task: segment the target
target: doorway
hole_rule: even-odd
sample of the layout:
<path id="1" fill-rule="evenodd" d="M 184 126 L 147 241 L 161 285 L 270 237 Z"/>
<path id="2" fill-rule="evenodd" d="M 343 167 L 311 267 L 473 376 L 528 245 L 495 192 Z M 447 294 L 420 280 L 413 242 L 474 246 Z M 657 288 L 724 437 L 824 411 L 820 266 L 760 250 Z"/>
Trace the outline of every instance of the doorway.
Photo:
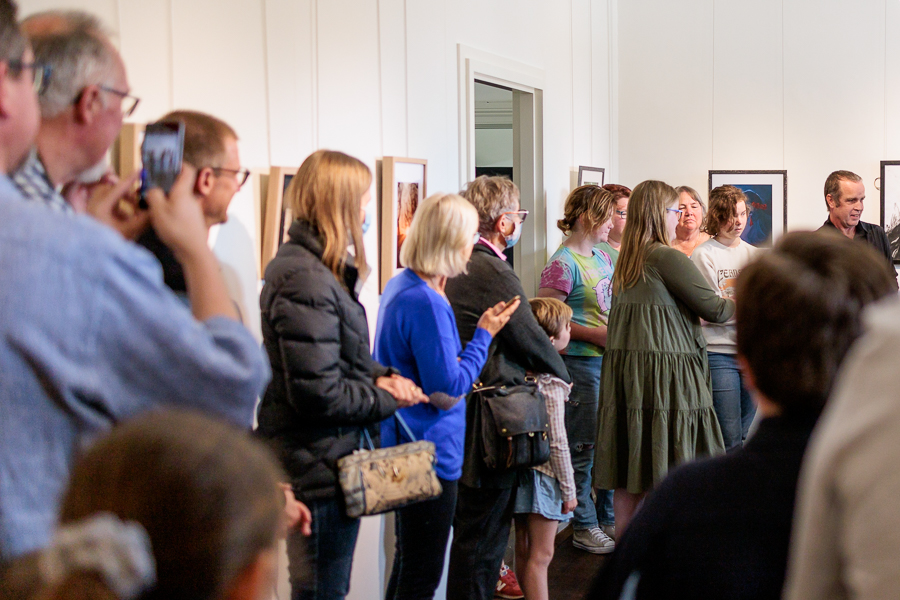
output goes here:
<path id="1" fill-rule="evenodd" d="M 512 265 L 529 297 L 536 295 L 540 274 L 547 259 L 546 242 L 547 220 L 543 185 L 542 102 L 544 74 L 542 70 L 459 44 L 459 53 L 460 135 L 460 184 L 462 188 L 478 174 L 498 174 L 510 176 L 519 189 L 521 208 L 530 212 L 523 226 L 520 242 L 510 250 Z"/>

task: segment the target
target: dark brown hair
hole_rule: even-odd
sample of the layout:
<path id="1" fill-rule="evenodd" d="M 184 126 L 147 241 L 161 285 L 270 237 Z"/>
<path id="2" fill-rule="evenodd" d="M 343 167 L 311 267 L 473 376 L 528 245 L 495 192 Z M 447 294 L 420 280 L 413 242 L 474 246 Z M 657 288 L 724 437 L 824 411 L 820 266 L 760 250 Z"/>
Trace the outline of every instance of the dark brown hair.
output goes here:
<path id="1" fill-rule="evenodd" d="M 284 478 L 271 453 L 248 433 L 196 413 L 181 411 L 157 411 L 134 419 L 118 427 L 91 447 L 75 466 L 62 506 L 60 521 L 65 524 L 107 511 L 123 520 L 134 521 L 143 526 L 150 538 L 157 570 L 157 585 L 141 598 L 148 600 L 213 600 L 221 597 L 242 571 L 254 562 L 260 552 L 274 547 L 276 531 L 281 518 L 284 496 L 277 484 Z M 70 598 L 66 592 L 57 597 Z"/>
<path id="2" fill-rule="evenodd" d="M 737 307 L 736 311 L 737 351 L 748 363 L 759 391 L 786 413 L 818 414 L 830 393 L 838 369 L 852 343 L 861 335 L 863 328 L 861 316 L 865 306 L 895 292 L 893 280 L 884 265 L 884 259 L 868 245 L 852 241 L 834 231 L 790 233 L 784 236 L 773 249 L 745 267 L 739 276 L 736 287 Z"/>
<path id="3" fill-rule="evenodd" d="M 167 122 L 184 122 L 184 143 L 183 160 L 199 170 L 205 167 L 219 168 L 223 166 L 226 152 L 225 141 L 230 138 L 236 141 L 238 137 L 233 128 L 223 121 L 210 115 L 196 111 L 178 110 L 166 114 L 160 121 Z"/>
<path id="4" fill-rule="evenodd" d="M 601 187 L 594 185 L 584 185 L 576 188 L 567 197 L 564 208 L 564 218 L 557 221 L 557 226 L 565 235 L 569 235 L 574 229 L 579 219 L 581 219 L 584 232 L 591 232 L 611 219 L 615 206 L 615 199 L 611 193 Z"/>
<path id="5" fill-rule="evenodd" d="M 737 204 L 741 202 L 747 203 L 747 198 L 743 191 L 734 186 L 724 185 L 713 189 L 709 195 L 709 211 L 705 223 L 705 232 L 711 236 L 716 236 L 722 231 L 728 229 L 737 215 Z"/>
<path id="6" fill-rule="evenodd" d="M 824 187 L 824 193 L 826 204 L 826 208 L 830 208 L 827 200 L 827 196 L 831 195 L 834 202 L 835 206 L 839 206 L 841 202 L 841 191 L 840 182 L 844 180 L 854 182 L 858 182 L 862 181 L 860 176 L 850 171 L 843 170 L 839 170 L 831 173 L 827 178 Z"/>

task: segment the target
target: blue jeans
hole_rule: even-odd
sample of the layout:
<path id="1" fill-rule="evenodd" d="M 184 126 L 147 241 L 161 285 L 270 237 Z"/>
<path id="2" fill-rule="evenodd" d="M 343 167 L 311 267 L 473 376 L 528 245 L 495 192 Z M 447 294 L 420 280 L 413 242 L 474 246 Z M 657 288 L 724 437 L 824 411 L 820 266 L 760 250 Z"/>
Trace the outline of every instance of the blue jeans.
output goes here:
<path id="1" fill-rule="evenodd" d="M 736 355 L 719 353 L 708 353 L 708 357 L 712 384 L 713 405 L 722 433 L 726 451 L 732 451 L 741 447 L 755 415 L 756 409 L 749 392 L 744 384 L 743 377 L 737 364 Z"/>
<path id="2" fill-rule="evenodd" d="M 594 452 L 597 436 L 600 384 L 602 357 L 578 356 L 563 355 L 563 359 L 573 382 L 573 387 L 568 401 L 565 406 L 565 421 L 574 475 L 574 479 L 578 504 L 573 515 L 573 528 L 581 530 L 597 527 L 598 523 L 605 525 L 614 525 L 614 519 L 612 497 L 614 493 L 610 490 L 598 490 L 596 506 L 591 498 Z"/>
<path id="3" fill-rule="evenodd" d="M 349 591 L 353 554 L 359 530 L 360 520 L 346 517 L 341 502 L 336 499 L 305 502 L 312 514 L 312 535 L 306 538 L 297 531 L 290 534 L 287 540 L 292 600 L 343 600 Z"/>

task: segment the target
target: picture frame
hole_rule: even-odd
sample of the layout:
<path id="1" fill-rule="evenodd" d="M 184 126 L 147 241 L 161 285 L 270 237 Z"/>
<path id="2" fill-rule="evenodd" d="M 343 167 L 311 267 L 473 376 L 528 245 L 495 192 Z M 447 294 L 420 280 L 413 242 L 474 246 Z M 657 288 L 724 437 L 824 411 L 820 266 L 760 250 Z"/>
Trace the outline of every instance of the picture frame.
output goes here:
<path id="1" fill-rule="evenodd" d="M 382 293 L 388 281 L 402 268 L 399 262 L 399 251 L 405 238 L 405 234 L 419 203 L 427 197 L 427 159 L 385 156 L 381 162 L 380 221 L 380 241 L 379 246 L 380 262 L 380 289 Z"/>
<path id="2" fill-rule="evenodd" d="M 274 166 L 270 168 L 264 206 L 263 237 L 260 262 L 260 274 L 264 275 L 267 264 L 276 254 L 280 245 L 286 241 L 289 227 L 294 218 L 290 210 L 284 208 L 284 196 L 299 167 Z"/>
<path id="3" fill-rule="evenodd" d="M 123 179 L 129 176 L 141 167 L 141 145 L 146 124 L 129 122 L 122 124 L 119 134 L 112 146 L 111 163 L 114 170 L 119 178 Z"/>
<path id="4" fill-rule="evenodd" d="M 787 170 L 709 170 L 708 193 L 722 185 L 732 185 L 739 188 L 747 195 L 748 223 L 741 237 L 750 244 L 759 247 L 771 247 L 776 240 L 787 231 Z"/>
<path id="5" fill-rule="evenodd" d="M 895 265 L 900 264 L 900 161 L 880 161 L 880 178 L 881 226 L 884 230 L 888 238 L 892 261 Z"/>
<path id="6" fill-rule="evenodd" d="M 605 178 L 605 168 L 600 167 L 580 166 L 578 168 L 578 173 L 577 186 L 592 184 L 603 187 Z"/>

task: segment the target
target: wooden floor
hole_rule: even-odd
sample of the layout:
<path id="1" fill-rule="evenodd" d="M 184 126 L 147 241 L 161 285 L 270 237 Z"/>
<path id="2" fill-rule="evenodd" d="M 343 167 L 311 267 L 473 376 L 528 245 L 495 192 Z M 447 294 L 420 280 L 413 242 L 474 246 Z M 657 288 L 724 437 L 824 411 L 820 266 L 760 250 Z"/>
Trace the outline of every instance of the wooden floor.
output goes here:
<path id="1" fill-rule="evenodd" d="M 592 581 L 606 560 L 606 556 L 592 554 L 572 547 L 572 528 L 568 527 L 557 535 L 555 554 L 549 568 L 548 576 L 549 600 L 581 600 L 590 588 Z"/>

